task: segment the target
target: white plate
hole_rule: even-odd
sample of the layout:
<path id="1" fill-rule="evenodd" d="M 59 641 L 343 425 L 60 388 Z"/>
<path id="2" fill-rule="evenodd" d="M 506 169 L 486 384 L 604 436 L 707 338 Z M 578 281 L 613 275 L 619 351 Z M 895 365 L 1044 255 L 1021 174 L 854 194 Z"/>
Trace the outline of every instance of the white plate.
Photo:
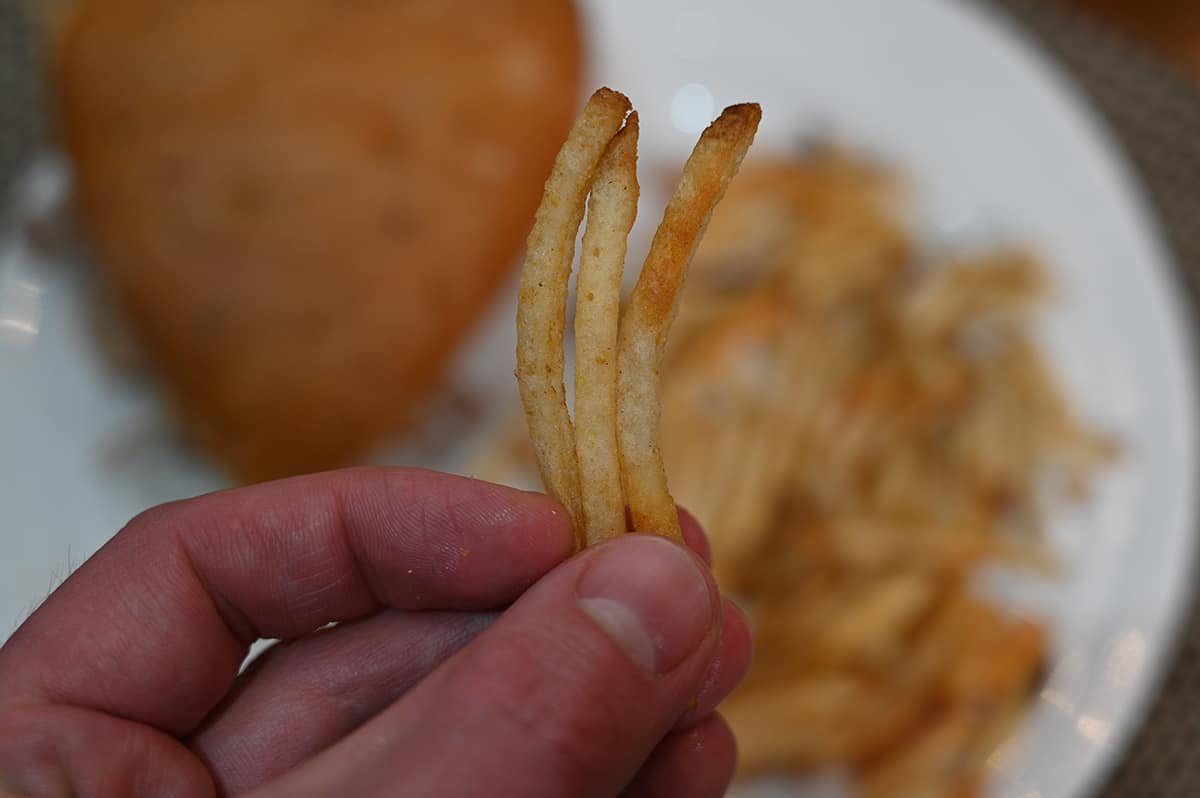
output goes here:
<path id="1" fill-rule="evenodd" d="M 935 241 L 1011 239 L 1033 243 L 1054 268 L 1065 300 L 1045 326 L 1045 340 L 1073 397 L 1088 418 L 1122 437 L 1125 460 L 1100 481 L 1094 502 L 1056 518 L 1052 534 L 1069 567 L 1055 588 L 1029 588 L 1015 598 L 1048 614 L 1056 636 L 1053 668 L 1034 711 L 1014 744 L 995 761 L 994 793 L 1015 798 L 1082 796 L 1096 786 L 1135 730 L 1164 668 L 1190 591 L 1195 467 L 1194 388 L 1188 326 L 1170 264 L 1139 189 L 1111 140 L 1068 83 L 1005 25 L 970 6 L 932 0 L 757 0 L 753 2 L 594 0 L 584 3 L 594 45 L 592 79 L 626 91 L 642 113 L 644 184 L 651 170 L 678 168 L 704 122 L 725 103 L 760 100 L 765 116 L 757 149 L 786 148 L 805 133 L 832 131 L 898 164 L 916 178 L 921 217 Z M 108 378 L 92 354 L 76 273 L 38 264 L 11 236 L 0 250 L 0 640 L 61 577 L 133 514 L 151 503 L 220 485 L 208 468 L 160 442 L 153 395 Z M 458 381 L 501 405 L 511 396 L 512 303 L 505 297 L 465 358 Z M 648 189 L 632 252 L 642 249 L 665 197 Z M 813 795 L 819 790 L 780 783 L 753 791 L 760 796 Z"/>

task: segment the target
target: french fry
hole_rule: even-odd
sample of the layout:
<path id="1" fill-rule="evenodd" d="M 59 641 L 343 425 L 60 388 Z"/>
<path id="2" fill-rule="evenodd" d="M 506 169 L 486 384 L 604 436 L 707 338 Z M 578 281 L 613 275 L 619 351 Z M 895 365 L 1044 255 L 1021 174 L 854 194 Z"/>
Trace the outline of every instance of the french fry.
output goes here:
<path id="1" fill-rule="evenodd" d="M 831 663 L 866 664 L 886 666 L 902 655 L 908 630 L 935 603 L 937 587 L 921 575 L 900 572 L 873 579 L 853 596 L 846 606 L 842 607 L 814 645 L 822 650 L 823 656 Z"/>
<path id="2" fill-rule="evenodd" d="M 769 689 L 739 692 L 723 705 L 721 712 L 734 731 L 739 743 L 739 773 L 746 775 L 775 769 L 811 766 L 826 762 L 846 759 L 854 747 L 855 738 L 859 733 L 853 720 L 857 709 L 869 696 L 868 686 L 852 676 L 830 672 L 780 683 Z"/>
<path id="3" fill-rule="evenodd" d="M 859 786 L 863 798 L 895 798 L 899 796 L 918 798 L 953 798 L 975 794 L 972 788 L 979 780 L 979 767 L 962 755 L 981 725 L 977 717 L 965 711 L 950 711 L 937 718 L 906 746 L 890 757 L 869 767 L 860 777 Z"/>
<path id="4" fill-rule="evenodd" d="M 621 284 L 629 232 L 635 221 L 639 191 L 637 176 L 638 117 L 635 110 L 609 144 L 595 176 L 582 245 L 577 287 L 575 326 L 575 438 L 586 545 L 592 545 L 626 532 L 625 505 L 616 438 L 617 404 L 616 396 L 617 344 Z"/>
<path id="5" fill-rule="evenodd" d="M 573 126 L 554 163 L 527 242 L 527 252 L 521 272 L 517 316 L 517 379 L 539 471 L 549 494 L 565 506 L 573 521 L 578 545 L 584 545 L 582 503 L 573 429 L 565 401 L 563 345 L 569 280 L 576 236 L 584 214 L 587 194 L 606 148 L 632 107 L 627 97 L 604 87 L 593 94 Z"/>
<path id="6" fill-rule="evenodd" d="M 684 167 L 683 174 L 666 209 L 621 322 L 618 357 L 618 440 L 622 478 L 634 529 L 681 539 L 676 507 L 668 488 L 659 442 L 660 396 L 660 364 L 687 266 L 701 238 L 708 221 L 751 144 L 761 116 L 761 109 L 755 104 L 731 105 L 705 130 Z"/>

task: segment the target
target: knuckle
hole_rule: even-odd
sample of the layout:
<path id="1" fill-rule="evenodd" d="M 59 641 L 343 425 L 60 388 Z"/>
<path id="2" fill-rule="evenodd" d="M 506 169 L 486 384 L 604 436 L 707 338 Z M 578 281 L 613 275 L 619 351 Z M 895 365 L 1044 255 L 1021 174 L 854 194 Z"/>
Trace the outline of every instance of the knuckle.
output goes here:
<path id="1" fill-rule="evenodd" d="M 177 502 L 158 505 L 141 511 L 125 524 L 120 532 L 127 533 L 143 533 L 148 530 L 152 530 L 171 522 L 178 511 Z"/>

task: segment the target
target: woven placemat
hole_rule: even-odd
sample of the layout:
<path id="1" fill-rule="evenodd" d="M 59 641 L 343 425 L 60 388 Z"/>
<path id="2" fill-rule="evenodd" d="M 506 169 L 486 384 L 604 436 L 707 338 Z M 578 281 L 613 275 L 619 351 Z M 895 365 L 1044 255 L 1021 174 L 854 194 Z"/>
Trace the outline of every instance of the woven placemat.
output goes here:
<path id="1" fill-rule="evenodd" d="M 1073 11 L 1046 0 L 970 0 L 998 10 L 1030 34 L 1042 48 L 1061 63 L 1106 116 L 1143 177 L 1181 267 L 1180 284 L 1195 303 L 1200 294 L 1200 88 L 1121 37 Z M 1102 793 L 1103 798 L 1195 798 L 1200 795 L 1200 681 L 1200 612 L 1193 611 L 1160 695 L 1125 760 Z M 34 38 L 17 2 L 0 0 L 0 196 L 45 136 Z"/>
<path id="2" fill-rule="evenodd" d="M 8 186 L 40 141 L 43 133 L 42 116 L 39 112 L 40 86 L 37 75 L 34 37 L 20 3 L 9 0 L 0 0 L 0 198 L 7 196 Z"/>

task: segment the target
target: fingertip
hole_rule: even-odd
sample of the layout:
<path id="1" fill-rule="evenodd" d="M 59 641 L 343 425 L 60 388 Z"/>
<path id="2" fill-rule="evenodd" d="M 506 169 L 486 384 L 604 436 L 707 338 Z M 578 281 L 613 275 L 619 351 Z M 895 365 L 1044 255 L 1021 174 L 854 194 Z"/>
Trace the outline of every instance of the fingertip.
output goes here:
<path id="1" fill-rule="evenodd" d="M 693 728 L 675 732 L 663 740 L 620 798 L 672 798 L 683 795 L 693 798 L 718 798 L 725 794 L 733 778 L 737 760 L 737 746 L 733 733 L 724 719 L 717 715 L 712 715 Z"/>
<path id="2" fill-rule="evenodd" d="M 701 688 L 692 706 L 676 725 L 676 729 L 686 729 L 706 720 L 745 678 L 753 661 L 753 643 L 748 621 L 740 609 L 726 597 L 722 603 L 722 636 L 716 653 L 707 671 Z"/>
<path id="3" fill-rule="evenodd" d="M 719 795 L 724 795 L 735 776 L 738 760 L 738 745 L 736 737 L 728 723 L 720 714 L 713 714 L 700 729 L 701 733 L 696 744 L 699 756 L 708 756 L 713 760 L 711 777 L 714 783 L 721 785 Z"/>
<path id="4" fill-rule="evenodd" d="M 576 551 L 576 539 L 571 519 L 566 509 L 561 504 L 544 493 L 529 491 L 519 491 L 493 483 L 482 483 L 518 504 L 516 517 L 511 521 L 542 533 L 542 542 L 546 551 L 554 554 L 554 564 L 564 561 Z"/>
<path id="5" fill-rule="evenodd" d="M 702 560 L 711 567 L 712 563 L 712 556 L 711 545 L 705 532 L 697 519 L 682 507 L 678 507 L 679 522 L 684 540 L 688 547 L 694 551 Z"/>
<path id="6" fill-rule="evenodd" d="M 719 759 L 727 765 L 723 780 L 726 786 L 732 781 L 736 767 L 738 755 L 738 746 L 736 737 L 728 723 L 721 714 L 712 714 L 702 726 L 698 727 L 694 745 L 702 752 L 707 752 L 719 755 Z"/>

